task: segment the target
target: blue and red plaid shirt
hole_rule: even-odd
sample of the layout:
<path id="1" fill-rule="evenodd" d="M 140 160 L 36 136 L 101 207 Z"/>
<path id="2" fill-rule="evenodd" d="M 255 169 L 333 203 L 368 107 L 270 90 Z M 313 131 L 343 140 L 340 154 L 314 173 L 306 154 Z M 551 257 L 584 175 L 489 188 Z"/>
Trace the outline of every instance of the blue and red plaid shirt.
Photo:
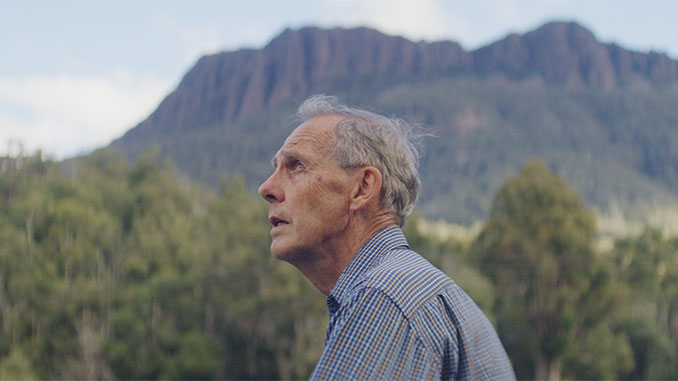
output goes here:
<path id="1" fill-rule="evenodd" d="M 504 349 L 491 324 L 470 297 L 448 277 L 415 252 L 410 249 L 400 227 L 392 226 L 379 232 L 362 247 L 340 277 L 327 299 L 330 316 L 324 351 L 310 379 L 371 379 L 385 380 L 406 379 L 410 380 L 431 379 L 515 379 L 513 369 Z"/>

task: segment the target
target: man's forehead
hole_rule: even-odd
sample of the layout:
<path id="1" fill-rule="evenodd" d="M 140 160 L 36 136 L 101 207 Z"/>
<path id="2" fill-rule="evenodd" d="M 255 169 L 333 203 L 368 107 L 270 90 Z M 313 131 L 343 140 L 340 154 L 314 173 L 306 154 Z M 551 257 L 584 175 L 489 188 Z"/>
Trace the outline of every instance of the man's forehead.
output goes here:
<path id="1" fill-rule="evenodd" d="M 300 125 L 287 137 L 283 145 L 276 154 L 273 160 L 275 161 L 276 157 L 287 157 L 300 155 L 304 152 L 313 151 L 320 151 L 325 153 L 333 147 L 334 135 L 334 131 L 337 123 L 341 120 L 341 116 L 330 115 L 311 118 Z"/>
<path id="2" fill-rule="evenodd" d="M 307 120 L 297 127 L 287 138 L 284 145 L 297 143 L 297 140 L 302 143 L 314 142 L 319 139 L 323 142 L 334 138 L 335 128 L 342 118 L 340 115 L 325 115 L 321 116 L 317 116 Z"/>

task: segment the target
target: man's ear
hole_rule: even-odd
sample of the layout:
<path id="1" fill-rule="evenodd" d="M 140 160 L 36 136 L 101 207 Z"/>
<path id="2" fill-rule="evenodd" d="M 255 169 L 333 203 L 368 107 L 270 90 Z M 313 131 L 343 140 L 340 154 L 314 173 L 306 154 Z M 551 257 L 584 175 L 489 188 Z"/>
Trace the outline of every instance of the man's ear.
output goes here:
<path id="1" fill-rule="evenodd" d="M 357 180 L 351 195 L 350 210 L 356 211 L 375 201 L 379 202 L 379 199 L 382 187 L 382 174 L 376 167 L 368 166 L 359 168 L 357 175 Z"/>

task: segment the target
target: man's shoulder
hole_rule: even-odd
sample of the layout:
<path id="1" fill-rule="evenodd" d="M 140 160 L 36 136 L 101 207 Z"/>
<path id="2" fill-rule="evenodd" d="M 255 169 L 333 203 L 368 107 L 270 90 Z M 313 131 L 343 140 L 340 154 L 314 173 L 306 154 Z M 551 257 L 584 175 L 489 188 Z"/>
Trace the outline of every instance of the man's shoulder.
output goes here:
<path id="1" fill-rule="evenodd" d="M 420 255 L 412 250 L 405 248 L 400 248 L 390 252 L 382 257 L 374 266 L 364 273 L 360 280 L 356 285 L 356 289 L 373 289 L 386 295 L 399 307 L 406 316 L 410 317 L 420 305 L 434 297 L 442 290 L 456 285 L 450 278 Z"/>

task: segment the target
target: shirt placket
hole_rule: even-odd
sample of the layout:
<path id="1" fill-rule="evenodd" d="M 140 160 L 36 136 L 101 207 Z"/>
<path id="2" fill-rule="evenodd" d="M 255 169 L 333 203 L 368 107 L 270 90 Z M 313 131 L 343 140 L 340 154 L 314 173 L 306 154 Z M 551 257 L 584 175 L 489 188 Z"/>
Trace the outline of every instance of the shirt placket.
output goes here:
<path id="1" fill-rule="evenodd" d="M 329 314 L 329 321 L 324 342 L 324 345 L 327 345 L 328 340 L 331 333 L 335 325 L 336 320 L 339 314 L 339 304 L 333 296 L 329 295 L 327 298 L 327 303 Z"/>

